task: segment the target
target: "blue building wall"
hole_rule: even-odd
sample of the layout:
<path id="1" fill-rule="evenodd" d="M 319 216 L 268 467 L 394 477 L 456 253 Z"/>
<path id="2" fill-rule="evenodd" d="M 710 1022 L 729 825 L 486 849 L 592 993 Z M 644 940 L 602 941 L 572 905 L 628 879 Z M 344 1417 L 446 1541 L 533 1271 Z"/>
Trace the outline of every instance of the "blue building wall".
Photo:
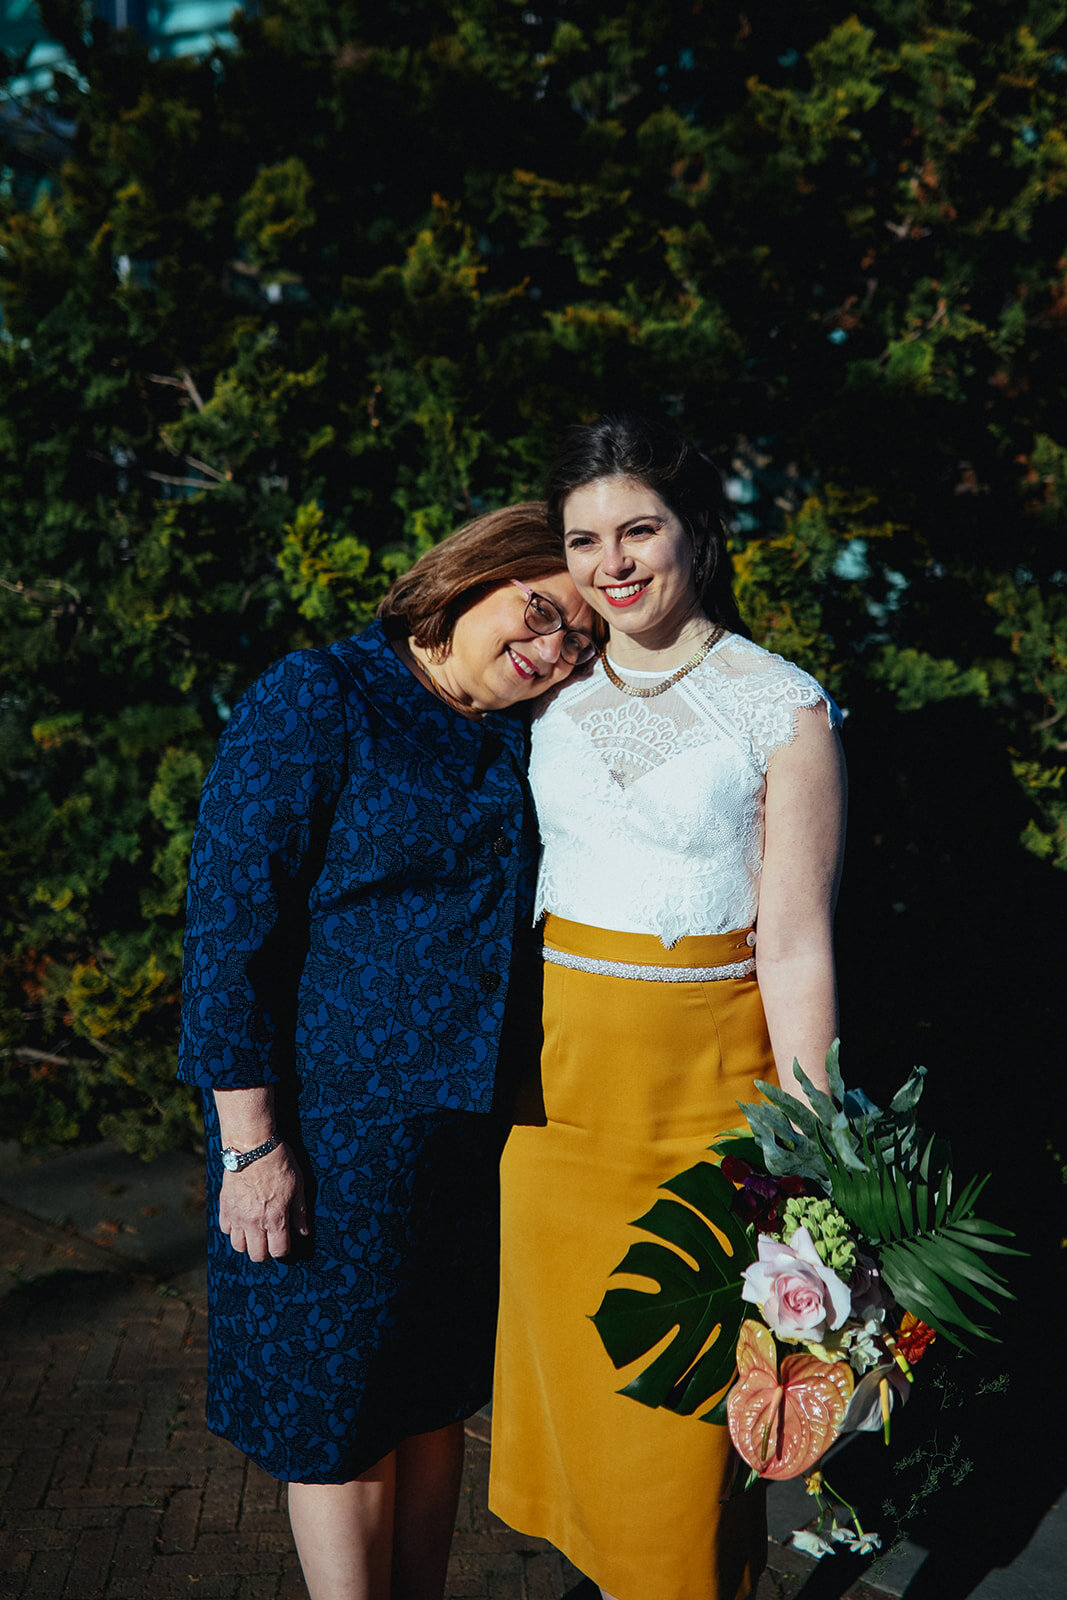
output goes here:
<path id="1" fill-rule="evenodd" d="M 229 26 L 231 16 L 238 7 L 235 0 L 92 0 L 92 11 L 116 28 L 131 27 L 147 40 L 154 55 L 203 54 L 220 45 L 224 47 L 234 42 Z M 34 0 L 0 0 L 0 47 L 10 57 L 20 57 L 27 49 L 30 53 L 25 74 L 10 84 L 8 92 L 15 95 L 48 87 L 51 68 L 62 63 L 63 49 L 48 38 L 40 24 Z"/>

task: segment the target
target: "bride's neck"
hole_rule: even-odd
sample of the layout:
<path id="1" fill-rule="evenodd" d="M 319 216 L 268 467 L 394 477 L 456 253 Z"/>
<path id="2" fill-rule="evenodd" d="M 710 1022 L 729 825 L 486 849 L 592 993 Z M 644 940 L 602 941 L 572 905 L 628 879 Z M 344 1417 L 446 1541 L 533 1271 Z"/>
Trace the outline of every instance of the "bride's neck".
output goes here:
<path id="1" fill-rule="evenodd" d="M 610 632 L 607 650 L 609 656 L 616 665 L 638 671 L 670 671 L 683 664 L 704 641 L 712 628 L 710 620 L 701 609 L 695 608 L 680 625 L 655 635 L 642 635 L 626 634 L 614 629 Z"/>

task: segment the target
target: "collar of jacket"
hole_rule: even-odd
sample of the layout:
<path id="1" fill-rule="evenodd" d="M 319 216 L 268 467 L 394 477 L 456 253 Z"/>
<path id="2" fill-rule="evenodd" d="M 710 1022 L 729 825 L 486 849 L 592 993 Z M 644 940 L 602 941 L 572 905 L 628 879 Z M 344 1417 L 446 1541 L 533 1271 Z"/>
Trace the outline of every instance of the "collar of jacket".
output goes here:
<path id="1" fill-rule="evenodd" d="M 384 719 L 422 747 L 466 785 L 475 785 L 500 748 L 507 750 L 520 772 L 525 772 L 526 719 L 521 705 L 476 719 L 465 717 L 425 689 L 397 656 L 380 621 L 375 621 L 361 634 L 338 642 L 328 649 L 351 669 Z"/>

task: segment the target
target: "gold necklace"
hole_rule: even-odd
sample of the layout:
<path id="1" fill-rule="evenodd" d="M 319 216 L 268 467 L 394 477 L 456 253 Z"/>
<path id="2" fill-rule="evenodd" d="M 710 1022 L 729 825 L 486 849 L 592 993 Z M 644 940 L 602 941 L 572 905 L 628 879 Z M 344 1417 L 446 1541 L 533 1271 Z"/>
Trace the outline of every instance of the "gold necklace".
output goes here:
<path id="1" fill-rule="evenodd" d="M 404 649 L 416 669 L 424 678 L 433 694 L 457 713 L 469 719 L 482 719 L 486 713 L 473 707 L 468 708 L 461 705 L 438 682 L 427 666 L 416 657 L 408 644 L 404 641 Z"/>
<path id="2" fill-rule="evenodd" d="M 713 647 L 724 636 L 726 628 L 717 624 L 707 636 L 693 656 L 683 665 L 661 682 L 651 687 L 641 688 L 625 683 L 613 669 L 605 652 L 601 658 L 605 673 L 611 683 L 619 690 L 628 696 L 645 699 L 655 697 L 663 693 L 702 663 Z"/>

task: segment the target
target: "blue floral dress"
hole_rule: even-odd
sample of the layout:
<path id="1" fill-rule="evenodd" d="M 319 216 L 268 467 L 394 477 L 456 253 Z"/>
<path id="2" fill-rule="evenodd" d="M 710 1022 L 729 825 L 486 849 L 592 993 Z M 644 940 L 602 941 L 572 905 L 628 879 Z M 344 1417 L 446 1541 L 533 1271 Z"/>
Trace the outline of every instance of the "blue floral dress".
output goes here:
<path id="1" fill-rule="evenodd" d="M 489 1397 L 496 1295 L 497 1160 L 503 1136 L 501 1064 L 518 1074 L 538 1049 L 536 966 L 528 932 L 536 842 L 525 785 L 526 725 L 518 711 L 469 721 L 429 696 L 406 670 L 377 623 L 357 638 L 283 658 L 255 683 L 232 714 L 206 785 L 191 860 L 179 1075 L 203 1089 L 207 1133 L 210 1309 L 208 1425 L 281 1480 L 348 1482 L 408 1437 L 465 1417 Z M 218 1231 L 219 1139 L 212 1089 L 274 1084 L 280 1129 L 302 1161 L 311 1204 L 311 1237 L 285 1261 L 251 1262 Z"/>

